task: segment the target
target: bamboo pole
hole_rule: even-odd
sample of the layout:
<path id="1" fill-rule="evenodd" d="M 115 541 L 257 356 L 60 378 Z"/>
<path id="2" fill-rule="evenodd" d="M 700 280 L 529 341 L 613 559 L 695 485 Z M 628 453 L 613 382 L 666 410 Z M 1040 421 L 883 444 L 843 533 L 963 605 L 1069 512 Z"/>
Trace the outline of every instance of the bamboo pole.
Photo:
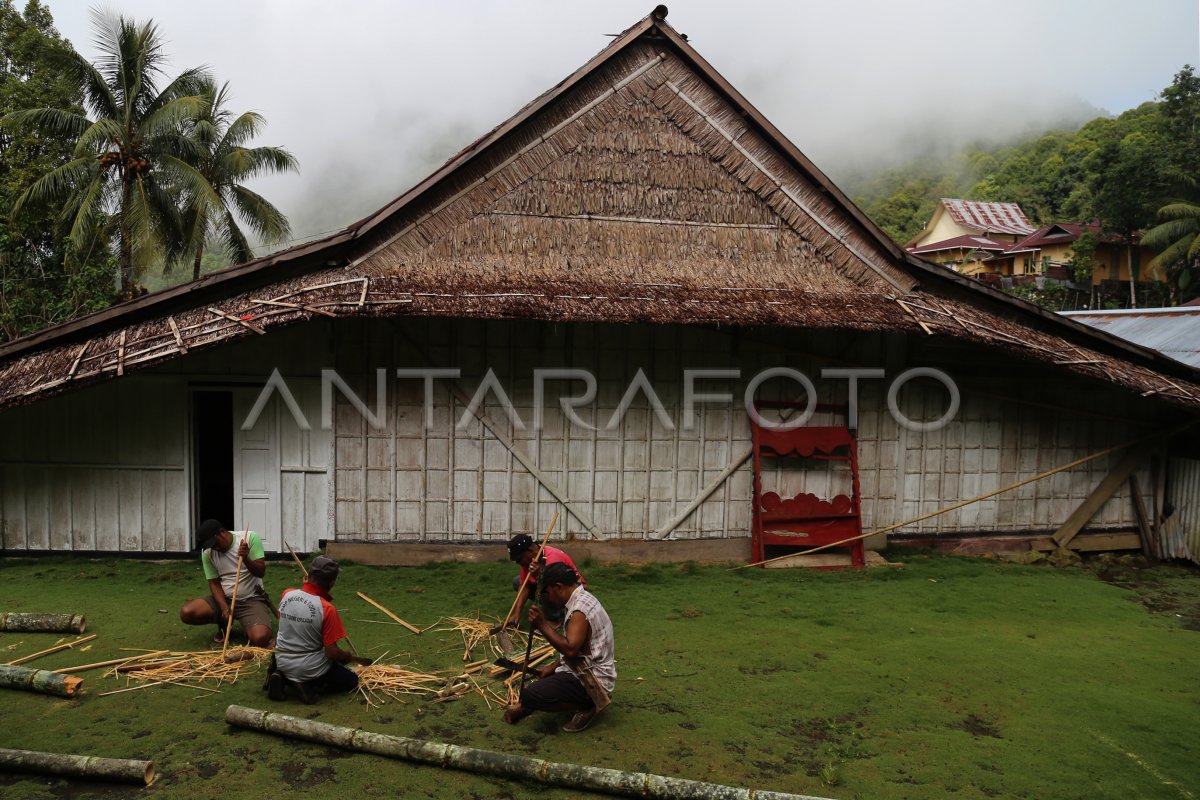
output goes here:
<path id="1" fill-rule="evenodd" d="M 243 557 L 240 553 L 235 572 L 235 583 L 229 611 L 229 617 L 227 621 L 222 650 L 222 657 L 224 657 L 227 649 L 233 622 L 241 571 L 243 564 Z M 242 543 L 246 543 L 246 537 L 243 537 Z"/>
<path id="2" fill-rule="evenodd" d="M 0 665 L 0 687 L 19 689 L 32 692 L 71 698 L 75 696 L 84 679 L 43 670 L 35 670 L 20 666 Z"/>
<path id="3" fill-rule="evenodd" d="M 285 541 L 285 545 L 289 551 L 295 562 L 302 572 L 305 580 L 308 580 L 308 572 L 290 544 Z"/>
<path id="4" fill-rule="evenodd" d="M 5 612 L 0 615 L 0 631 L 9 632 L 50 632 L 83 634 L 86 628 L 86 621 L 84 615 L 74 614 L 60 614 Z"/>
<path id="5" fill-rule="evenodd" d="M 126 663 L 130 661 L 140 660 L 169 653 L 169 650 L 161 650 L 142 655 L 138 655 L 115 659 L 83 665 L 55 670 L 53 671 L 59 674 L 70 674 L 85 671 L 96 668 L 117 665 Z"/>
<path id="6" fill-rule="evenodd" d="M 150 761 L 105 758 L 71 754 L 61 754 L 0 748 L 0 772 L 18 772 L 143 784 L 148 787 L 156 778 L 154 762 Z"/>
<path id="7" fill-rule="evenodd" d="M 512 604 L 504 619 L 501 624 L 501 631 L 506 628 L 513 615 L 522 592 L 528 583 L 531 572 L 527 569 L 525 577 L 517 591 Z M 534 559 L 534 562 L 540 561 L 541 556 L 555 527 L 559 515 L 559 511 L 556 511 Z"/>
<path id="8" fill-rule="evenodd" d="M 419 635 L 421 630 L 400 618 L 384 606 L 367 596 L 361 592 L 355 592 L 358 596 L 378 609 L 382 611 L 392 619 L 406 628 L 415 634 Z"/>
<path id="9" fill-rule="evenodd" d="M 71 648 L 78 644 L 84 643 L 93 640 L 97 637 L 96 633 L 70 642 L 61 644 L 6 663 L 10 666 L 16 666 L 33 660 L 43 656 Z"/>
<path id="10" fill-rule="evenodd" d="M 375 755 L 511 779 L 654 800 L 674 800 L 679 797 L 699 800 L 825 800 L 804 795 L 748 789 L 639 772 L 632 772 L 549 761 L 530 757 L 364 731 L 231 704 L 226 711 L 226 723 L 233 726 Z"/>
<path id="11" fill-rule="evenodd" d="M 740 569 L 762 565 L 809 554 L 888 532 L 940 515 L 1045 478 L 1091 461 L 1096 460 L 1117 451 L 1171 435 L 1194 425 L 1197 421 L 1190 421 L 1165 433 L 1158 433 L 1110 447 L 1037 475 L 914 518 L 873 530 L 869 532 L 799 552 L 734 567 L 731 569 Z"/>

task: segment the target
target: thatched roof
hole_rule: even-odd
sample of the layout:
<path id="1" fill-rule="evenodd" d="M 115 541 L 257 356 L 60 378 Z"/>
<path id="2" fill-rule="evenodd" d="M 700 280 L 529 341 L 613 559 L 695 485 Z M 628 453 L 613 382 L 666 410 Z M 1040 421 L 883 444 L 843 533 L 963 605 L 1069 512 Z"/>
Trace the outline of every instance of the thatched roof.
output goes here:
<path id="1" fill-rule="evenodd" d="M 0 408 L 171 360 L 185 353 L 315 317 L 406 315 L 844 329 L 946 336 L 1013 353 L 1200 409 L 1200 372 L 1039 309 L 913 256 L 896 246 L 666 23 L 662 7 L 617 38 L 589 63 L 467 148 L 395 202 L 333 236 L 203 277 L 196 282 L 125 303 L 0 347 Z"/>

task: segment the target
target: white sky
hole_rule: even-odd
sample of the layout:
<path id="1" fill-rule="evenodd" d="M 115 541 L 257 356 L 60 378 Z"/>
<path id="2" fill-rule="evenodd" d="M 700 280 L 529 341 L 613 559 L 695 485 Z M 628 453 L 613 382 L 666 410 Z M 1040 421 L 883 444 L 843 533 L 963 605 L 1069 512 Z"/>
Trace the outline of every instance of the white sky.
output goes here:
<path id="1" fill-rule="evenodd" d="M 895 162 L 921 149 L 1004 138 L 1017 132 L 1041 130 L 1062 119 L 1117 113 L 1154 98 L 1186 62 L 1200 67 L 1200 0 L 736 0 L 673 0 L 668 21 L 714 66 L 832 178 Z M 258 110 L 269 123 L 258 143 L 286 146 L 299 158 L 301 174 L 265 179 L 254 186 L 289 215 L 297 239 L 335 230 L 387 204 L 460 149 L 584 63 L 618 33 L 649 13 L 653 0 L 562 0 L 418 2 L 414 0 L 103 0 L 103 8 L 140 20 L 153 17 L 169 45 L 171 73 L 203 63 L 232 85 L 233 111 Z M 94 56 L 87 0 L 47 0 L 59 31 L 86 57 Z"/>

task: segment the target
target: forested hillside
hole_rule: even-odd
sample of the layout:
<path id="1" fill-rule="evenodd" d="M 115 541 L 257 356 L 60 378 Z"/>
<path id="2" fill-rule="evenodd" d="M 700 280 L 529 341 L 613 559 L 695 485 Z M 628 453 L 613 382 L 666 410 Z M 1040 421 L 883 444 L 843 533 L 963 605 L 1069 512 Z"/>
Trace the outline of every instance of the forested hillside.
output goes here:
<path id="1" fill-rule="evenodd" d="M 1106 229 L 1117 233 L 1150 227 L 1158 223 L 1157 210 L 1175 200 L 1198 200 L 1195 179 L 1200 173 L 1200 78 L 1186 65 L 1157 99 L 1114 117 L 1097 117 L 1077 130 L 1053 130 L 1006 147 L 988 149 L 966 148 L 946 159 L 925 158 L 852 183 L 846 187 L 857 204 L 896 241 L 904 243 L 920 231 L 941 197 L 1018 202 L 1034 224 L 1099 219 Z"/>

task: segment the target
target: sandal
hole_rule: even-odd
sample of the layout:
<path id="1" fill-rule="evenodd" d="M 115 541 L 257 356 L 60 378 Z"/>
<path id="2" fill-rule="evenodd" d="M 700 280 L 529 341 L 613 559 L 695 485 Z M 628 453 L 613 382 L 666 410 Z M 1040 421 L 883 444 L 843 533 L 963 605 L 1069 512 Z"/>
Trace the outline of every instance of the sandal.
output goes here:
<path id="1" fill-rule="evenodd" d="M 568 732 L 579 732 L 587 728 L 598 713 L 594 710 L 583 711 L 576 713 L 571 720 L 562 726 L 562 730 Z"/>

